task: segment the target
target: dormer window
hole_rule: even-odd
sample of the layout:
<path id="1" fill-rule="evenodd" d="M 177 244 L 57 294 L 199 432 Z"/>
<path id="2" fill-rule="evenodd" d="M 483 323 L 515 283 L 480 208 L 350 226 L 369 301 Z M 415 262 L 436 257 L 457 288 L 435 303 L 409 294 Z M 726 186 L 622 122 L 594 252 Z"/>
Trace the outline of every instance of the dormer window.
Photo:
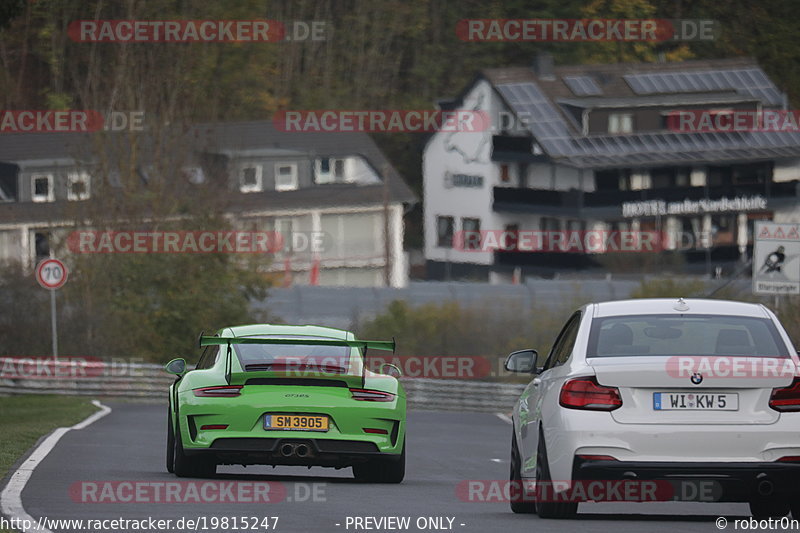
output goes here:
<path id="1" fill-rule="evenodd" d="M 318 184 L 341 182 L 345 181 L 345 170 L 344 159 L 338 158 L 318 158 L 315 163 L 315 182 Z"/>
<path id="2" fill-rule="evenodd" d="M 79 201 L 88 200 L 90 197 L 90 177 L 88 173 L 84 172 L 77 172 L 67 174 L 67 199 L 70 201 Z"/>
<path id="3" fill-rule="evenodd" d="M 612 134 L 617 134 L 632 133 L 633 129 L 633 113 L 610 113 L 608 120 L 608 132 Z"/>
<path id="4" fill-rule="evenodd" d="M 280 163 L 275 165 L 275 189 L 279 191 L 297 190 L 298 186 L 298 168 L 296 163 Z"/>
<path id="5" fill-rule="evenodd" d="M 246 166 L 239 169 L 239 190 L 244 193 L 258 192 L 262 191 L 262 167 L 259 165 L 254 165 L 250 166 Z"/>
<path id="6" fill-rule="evenodd" d="M 52 202 L 55 200 L 52 174 L 36 174 L 31 177 L 31 197 L 33 202 L 41 203 L 44 202 Z"/>

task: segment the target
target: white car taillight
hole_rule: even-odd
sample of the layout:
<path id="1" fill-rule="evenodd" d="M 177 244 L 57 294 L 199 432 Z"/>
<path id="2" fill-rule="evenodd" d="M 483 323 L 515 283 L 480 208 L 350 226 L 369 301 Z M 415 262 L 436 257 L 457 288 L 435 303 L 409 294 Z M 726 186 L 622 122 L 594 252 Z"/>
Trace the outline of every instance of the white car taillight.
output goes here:
<path id="1" fill-rule="evenodd" d="M 622 406 L 622 402 L 619 391 L 616 387 L 610 387 L 601 385 L 597 383 L 596 378 L 594 376 L 570 379 L 564 383 L 561 389 L 559 399 L 559 404 L 563 407 L 572 409 L 587 410 L 595 410 L 610 411 L 618 408 Z"/>
<path id="2" fill-rule="evenodd" d="M 769 402 L 769 406 L 773 409 L 780 412 L 787 412 L 800 411 L 800 378 L 795 378 L 791 385 L 787 387 L 773 389 Z"/>

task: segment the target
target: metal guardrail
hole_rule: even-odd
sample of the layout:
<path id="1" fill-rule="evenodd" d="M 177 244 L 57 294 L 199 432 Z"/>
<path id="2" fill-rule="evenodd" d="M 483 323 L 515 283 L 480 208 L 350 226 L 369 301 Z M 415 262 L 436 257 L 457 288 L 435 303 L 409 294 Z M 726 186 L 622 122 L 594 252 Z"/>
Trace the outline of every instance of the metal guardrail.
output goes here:
<path id="1" fill-rule="evenodd" d="M 90 366 L 95 369 L 80 376 L 68 375 L 75 363 L 66 363 L 69 367 L 61 372 L 59 376 L 41 377 L 26 375 L 16 375 L 0 372 L 0 395 L 39 394 L 52 394 L 118 398 L 129 398 L 157 402 L 165 401 L 168 388 L 175 378 L 164 371 L 162 366 L 153 364 L 131 364 L 126 367 L 125 375 L 107 375 L 100 365 Z M 523 389 L 525 385 L 470 380 L 433 379 L 425 378 L 403 378 L 403 384 L 407 392 L 408 404 L 411 408 L 429 410 L 456 410 L 474 412 L 509 412 Z M 4 359 L 0 357 L 0 369 L 2 369 Z"/>
<path id="2" fill-rule="evenodd" d="M 431 379 L 418 378 L 420 379 L 404 379 L 403 383 L 407 393 L 408 404 L 411 408 L 434 410 L 455 410 L 475 412 L 510 412 L 525 387 L 525 384 L 516 384 L 467 380 Z"/>
<path id="3" fill-rule="evenodd" d="M 12 395 L 21 394 L 52 394 L 138 398 L 149 398 L 156 401 L 165 400 L 168 387 L 174 381 L 174 377 L 166 373 L 161 365 L 149 364 L 129 364 L 122 375 L 115 375 L 100 363 L 90 363 L 83 365 L 77 365 L 73 362 L 65 361 L 58 364 L 56 372 L 53 366 L 49 367 L 53 375 L 33 369 L 30 374 L 24 372 L 12 373 L 0 371 L 0 394 Z M 4 358 L 0 358 L 0 370 L 3 367 Z"/>

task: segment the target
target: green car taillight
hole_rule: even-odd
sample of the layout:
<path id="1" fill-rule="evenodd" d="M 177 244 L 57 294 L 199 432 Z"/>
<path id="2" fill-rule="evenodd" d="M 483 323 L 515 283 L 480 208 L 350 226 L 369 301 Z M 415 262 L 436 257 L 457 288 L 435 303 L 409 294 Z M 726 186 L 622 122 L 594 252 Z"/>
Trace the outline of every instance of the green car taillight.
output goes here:
<path id="1" fill-rule="evenodd" d="M 390 402 L 394 400 L 395 396 L 394 394 L 382 391 L 366 389 L 350 388 L 350 390 L 353 399 L 363 401 Z"/>
<path id="2" fill-rule="evenodd" d="M 234 386 L 227 385 L 223 386 L 216 386 L 193 389 L 193 392 L 196 397 L 212 397 L 216 398 L 227 397 L 236 397 L 240 395 L 242 386 Z"/>

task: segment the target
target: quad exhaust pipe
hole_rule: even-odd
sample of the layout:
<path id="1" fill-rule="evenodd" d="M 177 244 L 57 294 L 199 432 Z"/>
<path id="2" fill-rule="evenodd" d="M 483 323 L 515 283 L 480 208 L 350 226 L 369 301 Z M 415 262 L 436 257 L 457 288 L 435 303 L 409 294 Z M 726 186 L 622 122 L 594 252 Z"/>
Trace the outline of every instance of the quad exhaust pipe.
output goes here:
<path id="1" fill-rule="evenodd" d="M 756 487 L 757 491 L 760 496 L 771 496 L 774 491 L 774 483 L 768 478 L 767 474 L 763 472 L 756 477 L 757 481 Z"/>
<path id="2" fill-rule="evenodd" d="M 279 453 L 284 457 L 292 457 L 305 458 L 311 455 L 311 450 L 309 446 L 305 444 L 301 444 L 283 443 L 279 449 Z"/>
<path id="3" fill-rule="evenodd" d="M 757 487 L 758 494 L 761 496 L 771 496 L 774 491 L 774 486 L 773 482 L 767 479 L 762 479 L 764 480 L 759 481 Z"/>
<path id="4" fill-rule="evenodd" d="M 290 457 L 294 455 L 295 451 L 295 445 L 287 443 L 283 444 L 280 448 L 280 454 L 285 457 Z"/>

